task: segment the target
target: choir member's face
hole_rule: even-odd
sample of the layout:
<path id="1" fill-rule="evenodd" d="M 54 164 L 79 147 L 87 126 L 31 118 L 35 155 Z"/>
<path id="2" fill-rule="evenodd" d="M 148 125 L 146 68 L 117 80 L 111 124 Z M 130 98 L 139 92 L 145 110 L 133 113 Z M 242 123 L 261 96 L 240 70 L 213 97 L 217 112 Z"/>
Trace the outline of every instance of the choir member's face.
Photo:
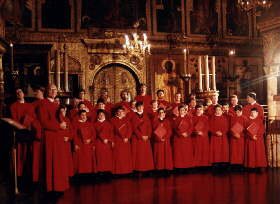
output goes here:
<path id="1" fill-rule="evenodd" d="M 165 92 L 161 91 L 160 92 L 159 91 L 157 95 L 159 99 L 163 99 L 164 97 L 164 93 Z"/>
<path id="2" fill-rule="evenodd" d="M 212 96 L 211 100 L 213 104 L 217 104 L 218 102 L 218 97 L 219 96 L 216 95 Z"/>
<path id="3" fill-rule="evenodd" d="M 144 108 L 144 106 L 142 105 L 140 105 L 136 107 L 138 113 L 139 112 L 143 112 Z"/>
<path id="4" fill-rule="evenodd" d="M 242 111 L 238 110 L 236 111 L 235 111 L 237 116 L 241 116 L 242 115 Z"/>
<path id="5" fill-rule="evenodd" d="M 86 105 L 84 104 L 80 104 L 79 106 L 79 110 L 86 110 Z"/>
<path id="6" fill-rule="evenodd" d="M 79 94 L 79 99 L 84 100 L 85 98 L 85 92 L 83 91 L 82 90 Z"/>
<path id="7" fill-rule="evenodd" d="M 165 118 L 165 114 L 166 116 L 165 111 L 161 110 L 160 110 L 158 114 L 159 118 Z"/>
<path id="8" fill-rule="evenodd" d="M 183 107 L 179 109 L 179 115 L 183 117 L 186 115 L 186 109 Z"/>
<path id="9" fill-rule="evenodd" d="M 246 97 L 248 103 L 250 104 L 254 102 L 255 101 L 252 97 L 248 96 L 247 95 L 247 99 Z"/>
<path id="10" fill-rule="evenodd" d="M 126 115 L 125 114 L 124 110 L 120 109 L 116 112 L 116 116 L 122 118 Z"/>
<path id="11" fill-rule="evenodd" d="M 189 109 L 189 106 L 185 104 L 184 107 L 184 108 L 186 112 L 187 113 Z"/>
<path id="12" fill-rule="evenodd" d="M 132 101 L 131 104 L 131 108 L 134 109 L 136 108 L 136 101 Z"/>
<path id="13" fill-rule="evenodd" d="M 190 105 L 191 108 L 195 108 L 196 104 L 196 100 L 191 100 L 189 105 Z"/>
<path id="14" fill-rule="evenodd" d="M 44 97 L 44 96 L 43 92 L 39 89 L 38 89 L 34 91 L 34 94 L 35 98 L 39 99 L 43 99 Z"/>
<path id="15" fill-rule="evenodd" d="M 181 102 L 181 98 L 182 98 L 181 94 L 176 94 L 175 97 L 176 102 Z"/>
<path id="16" fill-rule="evenodd" d="M 67 109 L 65 108 L 61 108 L 60 111 L 61 115 L 65 117 L 66 115 Z"/>
<path id="17" fill-rule="evenodd" d="M 236 106 L 238 103 L 238 99 L 239 98 L 235 97 L 230 99 L 230 103 L 232 106 Z"/>
<path id="18" fill-rule="evenodd" d="M 209 106 L 212 104 L 212 101 L 209 99 L 206 100 L 206 105 Z"/>
<path id="19" fill-rule="evenodd" d="M 54 99 L 57 95 L 57 87 L 55 85 L 51 85 L 48 89 L 48 96 L 49 98 L 53 98 Z"/>
<path id="20" fill-rule="evenodd" d="M 105 110 L 105 104 L 101 102 L 97 104 L 99 110 L 100 109 Z"/>
<path id="21" fill-rule="evenodd" d="M 16 96 L 18 100 L 23 100 L 24 98 L 24 91 L 23 93 L 22 89 L 17 89 L 16 92 Z"/>
<path id="22" fill-rule="evenodd" d="M 156 101 L 152 103 L 152 107 L 154 110 L 158 109 L 158 102 Z"/>
<path id="23" fill-rule="evenodd" d="M 108 92 L 106 90 L 102 90 L 101 93 L 101 98 L 106 99 L 108 98 Z"/>
<path id="24" fill-rule="evenodd" d="M 82 121 L 86 121 L 87 120 L 87 116 L 86 112 L 84 112 L 80 114 L 80 118 Z"/>
<path id="25" fill-rule="evenodd" d="M 128 92 L 124 91 L 121 93 L 121 99 L 124 101 L 128 101 L 129 100 L 129 96 Z"/>
<path id="26" fill-rule="evenodd" d="M 258 112 L 254 110 L 255 111 L 251 111 L 250 113 L 250 117 L 255 118 L 257 118 L 258 114 Z"/>
<path id="27" fill-rule="evenodd" d="M 223 113 L 224 112 L 228 112 L 229 110 L 229 106 L 227 105 L 223 105 L 222 108 Z"/>
<path id="28" fill-rule="evenodd" d="M 148 88 L 144 85 L 140 87 L 140 93 L 142 94 L 146 94 L 146 89 Z"/>
<path id="29" fill-rule="evenodd" d="M 196 115 L 200 116 L 201 115 L 202 115 L 204 111 L 202 107 L 200 107 L 196 109 Z"/>
<path id="30" fill-rule="evenodd" d="M 105 115 L 102 111 L 101 113 L 99 113 L 97 117 L 99 121 L 100 120 L 105 120 Z"/>
<path id="31" fill-rule="evenodd" d="M 54 101 L 56 102 L 54 103 L 60 104 L 60 100 L 57 96 Z"/>
<path id="32" fill-rule="evenodd" d="M 220 116 L 224 113 L 223 112 L 221 108 L 220 107 L 216 107 L 218 108 L 215 108 L 215 115 Z"/>

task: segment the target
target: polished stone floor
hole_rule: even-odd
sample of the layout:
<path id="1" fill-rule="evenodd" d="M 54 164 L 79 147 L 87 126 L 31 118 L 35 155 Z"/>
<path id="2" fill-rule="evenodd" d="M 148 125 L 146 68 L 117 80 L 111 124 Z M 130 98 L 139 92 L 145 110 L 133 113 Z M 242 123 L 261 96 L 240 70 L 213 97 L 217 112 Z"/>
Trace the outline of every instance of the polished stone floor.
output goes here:
<path id="1" fill-rule="evenodd" d="M 18 197 L 11 195 L 9 182 L 2 179 L 0 186 L 0 203 L 39 203 L 80 204 L 133 204 L 142 203 L 146 204 L 155 203 L 173 203 L 214 204 L 226 204 L 230 203 L 243 204 L 259 204 L 266 203 L 273 204 L 280 203 L 280 169 L 269 169 L 263 172 L 214 172 L 211 170 L 173 173 L 169 175 L 164 175 L 156 173 L 147 176 L 137 177 L 129 177 L 115 178 L 86 176 L 74 179 L 69 190 L 62 195 L 46 194 L 40 191 L 38 187 L 31 189 L 24 189 L 28 192 Z"/>

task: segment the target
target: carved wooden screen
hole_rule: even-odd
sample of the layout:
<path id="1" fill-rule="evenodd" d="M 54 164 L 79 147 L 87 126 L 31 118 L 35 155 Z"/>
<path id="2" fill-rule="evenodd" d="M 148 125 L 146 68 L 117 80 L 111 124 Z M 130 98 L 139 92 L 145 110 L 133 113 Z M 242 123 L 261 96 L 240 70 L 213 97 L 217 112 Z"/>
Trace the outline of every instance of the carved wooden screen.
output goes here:
<path id="1" fill-rule="evenodd" d="M 120 101 L 120 93 L 122 90 L 126 90 L 130 92 L 131 98 L 134 98 L 136 94 L 136 80 L 129 70 L 119 65 L 111 65 L 100 70 L 96 75 L 94 79 L 94 102 L 95 104 L 100 94 L 100 92 L 101 88 L 105 88 L 108 90 L 108 94 L 112 103 L 115 103 Z"/>

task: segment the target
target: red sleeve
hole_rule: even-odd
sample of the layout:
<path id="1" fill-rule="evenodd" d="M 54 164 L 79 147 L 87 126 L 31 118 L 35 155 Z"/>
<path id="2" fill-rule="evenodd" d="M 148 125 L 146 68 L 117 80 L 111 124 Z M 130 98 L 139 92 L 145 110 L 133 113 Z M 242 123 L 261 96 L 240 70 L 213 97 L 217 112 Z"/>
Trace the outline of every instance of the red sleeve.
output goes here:
<path id="1" fill-rule="evenodd" d="M 55 131 L 60 129 L 60 125 L 56 119 L 49 114 L 54 114 L 55 116 L 55 113 L 51 113 L 49 112 L 47 104 L 42 103 L 41 105 L 40 103 L 38 118 L 41 124 L 42 128 L 47 129 L 45 130 L 50 130 Z"/>

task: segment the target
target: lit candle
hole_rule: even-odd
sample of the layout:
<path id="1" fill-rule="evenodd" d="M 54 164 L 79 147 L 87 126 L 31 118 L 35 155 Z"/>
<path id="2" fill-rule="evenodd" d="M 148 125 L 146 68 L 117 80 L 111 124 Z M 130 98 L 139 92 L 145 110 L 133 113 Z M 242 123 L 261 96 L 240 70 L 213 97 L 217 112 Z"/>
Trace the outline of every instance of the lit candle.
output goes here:
<path id="1" fill-rule="evenodd" d="M 208 59 L 208 55 L 206 55 L 205 58 L 205 79 L 206 89 L 207 91 L 210 90 L 209 87 L 209 68 Z"/>
<path id="2" fill-rule="evenodd" d="M 11 55 L 10 53 L 11 57 L 10 55 L 11 59 L 11 63 L 10 61 L 11 65 L 10 63 L 11 67 L 11 71 L 15 70 L 14 69 L 14 55 L 13 48 L 13 44 L 11 41 L 10 45 L 10 49 Z"/>
<path id="3" fill-rule="evenodd" d="M 202 86 L 202 58 L 200 55 L 198 58 L 198 68 L 199 82 L 199 91 L 202 92 L 203 91 Z"/>
<path id="4" fill-rule="evenodd" d="M 183 51 L 184 55 L 184 64 L 183 75 L 186 75 L 187 73 L 187 52 L 186 47 Z"/>
<path id="5" fill-rule="evenodd" d="M 215 71 L 215 56 L 212 56 L 212 82 L 213 90 L 216 91 L 216 83 L 215 74 L 216 76 Z"/>

